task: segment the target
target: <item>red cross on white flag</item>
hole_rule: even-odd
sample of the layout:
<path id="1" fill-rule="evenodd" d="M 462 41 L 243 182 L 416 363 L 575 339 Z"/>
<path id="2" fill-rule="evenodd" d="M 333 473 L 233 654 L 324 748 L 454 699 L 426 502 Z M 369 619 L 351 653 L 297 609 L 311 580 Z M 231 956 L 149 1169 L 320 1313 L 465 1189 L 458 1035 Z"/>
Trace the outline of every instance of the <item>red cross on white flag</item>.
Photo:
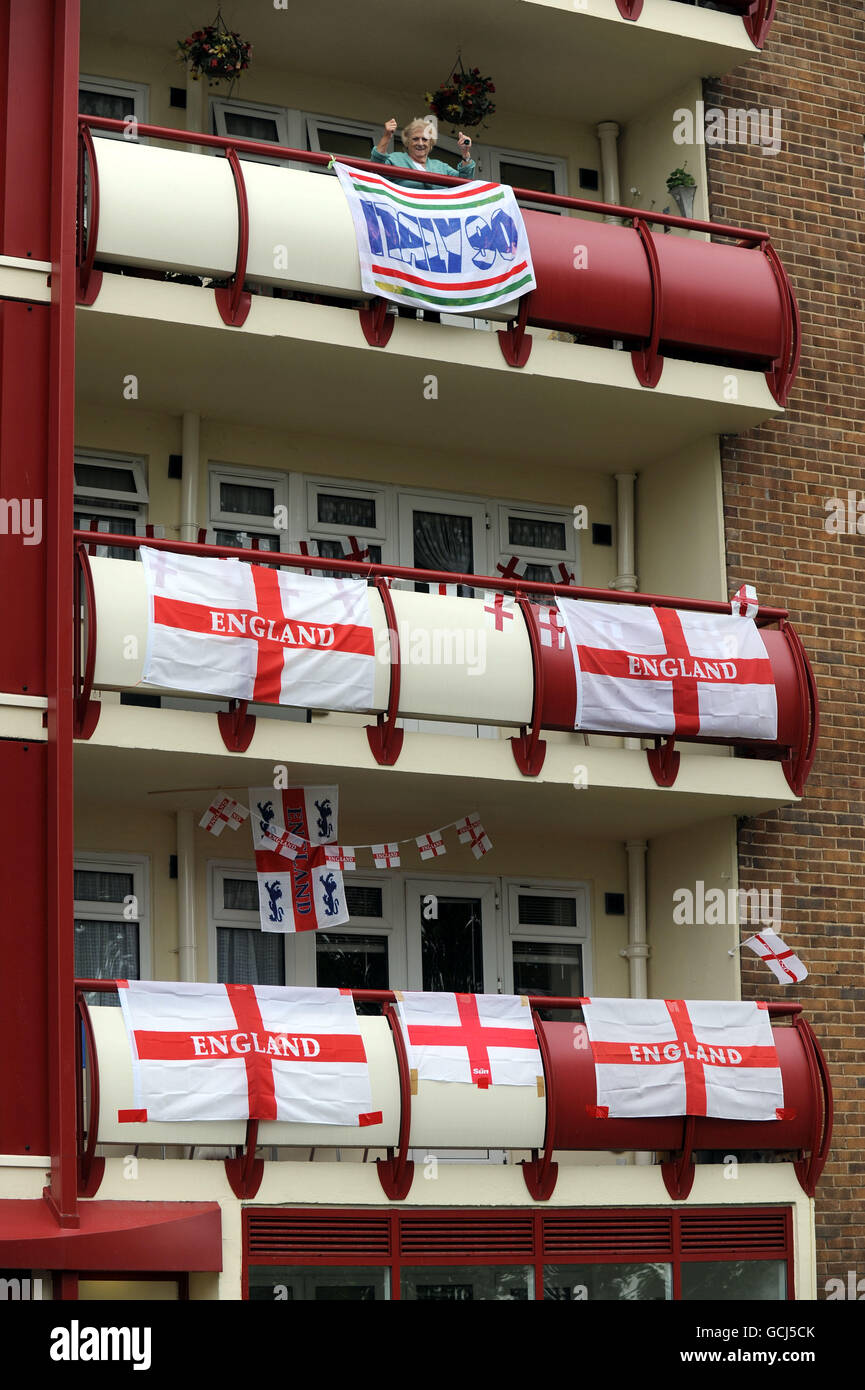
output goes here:
<path id="1" fill-rule="evenodd" d="M 271 852 L 289 860 L 297 859 L 298 851 L 308 848 L 304 840 L 290 832 L 281 828 L 268 826 L 261 831 L 261 837 Z"/>
<path id="2" fill-rule="evenodd" d="M 236 801 L 234 801 L 229 814 L 229 823 L 232 829 L 237 829 L 248 819 L 250 814 L 249 809 Z"/>
<path id="3" fill-rule="evenodd" d="M 349 920 L 341 869 L 325 856 L 327 843 L 335 841 L 337 836 L 338 788 L 325 786 L 284 789 L 253 788 L 249 791 L 262 931 L 272 932 L 302 932 L 341 925 Z M 281 856 L 294 854 L 289 866 Z"/>
<path id="4" fill-rule="evenodd" d="M 505 624 L 504 619 L 513 620 L 515 603 L 513 596 L 486 590 L 484 595 L 485 601 L 484 613 L 490 615 L 488 623 L 494 627 L 496 631 L 503 632 Z"/>
<path id="5" fill-rule="evenodd" d="M 367 1058 L 353 1001 L 349 991 L 227 984 L 192 984 L 130 980 L 117 983 L 132 1056 L 135 1111 L 119 1113 L 119 1118 L 174 1122 L 249 1119 L 321 1124 L 354 1125 L 377 1122 L 370 1115 L 372 1099 Z"/>
<path id="6" fill-rule="evenodd" d="M 415 838 L 420 853 L 421 860 L 444 856 L 446 851 L 441 830 L 434 831 Z"/>
<path id="7" fill-rule="evenodd" d="M 492 843 L 479 819 L 478 813 L 474 812 L 457 823 L 458 838 L 462 844 L 470 844 L 475 858 L 479 859 L 492 849 Z"/>
<path id="8" fill-rule="evenodd" d="M 563 622 L 557 607 L 541 605 L 538 610 L 538 621 L 542 646 L 551 648 L 556 647 L 561 650 L 566 647 L 566 636 Z"/>
<path id="9" fill-rule="evenodd" d="M 237 803 L 228 794 L 223 794 L 214 799 L 203 815 L 199 823 L 199 827 L 208 831 L 217 837 L 221 834 L 227 824 L 231 824 Z M 232 828 L 237 828 L 239 821 Z"/>
<path id="10" fill-rule="evenodd" d="M 530 1007 L 526 997 L 482 994 L 403 992 L 398 1000 L 400 1019 L 406 1039 L 410 1065 L 420 1079 L 474 1084 L 483 1089 L 495 1084 L 531 1086 L 537 1092 L 537 1079 L 544 1074 Z"/>
<path id="11" fill-rule="evenodd" d="M 747 947 L 762 959 L 779 981 L 784 984 L 801 982 L 808 977 L 809 972 L 797 954 L 789 948 L 779 935 L 770 929 L 766 929 L 760 934 L 751 936 L 742 943 L 742 947 Z"/>
<path id="12" fill-rule="evenodd" d="M 343 871 L 356 871 L 356 855 L 354 847 L 346 846 L 329 845 L 324 847 L 324 854 L 325 862 L 335 866 Z"/>
<path id="13" fill-rule="evenodd" d="M 440 596 L 459 597 L 459 585 L 450 583 L 438 583 L 430 586 L 431 592 Z"/>
<path id="14" fill-rule="evenodd" d="M 575 575 L 564 562 L 560 562 L 554 566 L 554 572 L 553 577 L 555 583 L 567 586 L 575 586 Z"/>
<path id="15" fill-rule="evenodd" d="M 735 593 L 731 601 L 731 610 L 734 616 L 745 617 L 751 619 L 755 618 L 759 609 L 759 603 L 755 586 L 748 584 L 743 584 Z"/>
<path id="16" fill-rule="evenodd" d="M 784 1105 L 783 1086 L 767 1006 L 755 1003 L 638 999 L 585 999 L 581 1002 L 595 1064 L 598 1110 L 611 1118 L 647 1116 L 688 1115 L 748 1120 L 775 1120 Z"/>
<path id="17" fill-rule="evenodd" d="M 606 733 L 666 734 L 773 741 L 777 738 L 777 703 L 772 666 L 762 638 L 753 621 L 731 615 L 591 602 L 561 598 L 556 601 L 565 625 L 575 669 L 576 687 L 575 728 Z"/>
<path id="18" fill-rule="evenodd" d="M 337 710 L 369 710 L 373 700 L 375 664 L 374 637 L 365 581 L 312 577 L 245 562 L 173 555 L 156 560 L 152 549 L 140 548 L 148 588 L 149 626 L 143 680 L 151 685 L 269 703 Z"/>
<path id="19" fill-rule="evenodd" d="M 375 867 L 381 869 L 396 867 L 400 867 L 400 855 L 398 842 L 391 842 L 371 846 Z"/>
<path id="20" fill-rule="evenodd" d="M 511 555 L 504 565 L 498 561 L 496 567 L 503 578 L 524 578 L 526 570 L 526 562 L 515 555 Z"/>
<path id="21" fill-rule="evenodd" d="M 363 548 L 360 546 L 356 536 L 349 536 L 342 543 L 343 546 L 344 558 L 350 560 L 358 562 L 368 562 L 370 558 L 370 553 L 369 548 Z"/>

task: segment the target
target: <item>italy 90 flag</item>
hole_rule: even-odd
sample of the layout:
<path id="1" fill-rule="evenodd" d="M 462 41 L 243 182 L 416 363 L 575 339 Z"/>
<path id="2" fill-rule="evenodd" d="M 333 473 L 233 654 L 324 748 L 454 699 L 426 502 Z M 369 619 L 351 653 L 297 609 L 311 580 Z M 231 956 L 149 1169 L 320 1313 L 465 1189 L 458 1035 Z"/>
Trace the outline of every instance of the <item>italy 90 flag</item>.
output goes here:
<path id="1" fill-rule="evenodd" d="M 362 288 L 369 293 L 416 308 L 481 315 L 488 309 L 512 301 L 536 287 L 527 233 L 512 187 L 476 180 L 457 187 L 432 186 L 421 191 L 336 162 L 334 166 L 350 207 L 357 239 Z"/>

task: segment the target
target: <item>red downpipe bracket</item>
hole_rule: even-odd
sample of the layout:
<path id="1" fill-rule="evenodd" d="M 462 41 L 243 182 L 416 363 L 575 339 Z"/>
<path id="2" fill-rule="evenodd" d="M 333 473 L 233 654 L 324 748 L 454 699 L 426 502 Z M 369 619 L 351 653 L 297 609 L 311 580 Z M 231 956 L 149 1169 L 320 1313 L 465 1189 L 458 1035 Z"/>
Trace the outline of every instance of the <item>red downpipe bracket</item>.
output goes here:
<path id="1" fill-rule="evenodd" d="M 660 380 L 665 359 L 659 354 L 660 329 L 663 303 L 663 297 L 660 264 L 652 233 L 646 221 L 640 217 L 634 217 L 633 226 L 641 241 L 648 262 L 652 296 L 652 312 L 649 342 L 644 348 L 633 351 L 631 355 L 635 373 L 640 384 L 647 388 L 654 388 Z"/>
<path id="2" fill-rule="evenodd" d="M 672 734 L 664 739 L 656 736 L 654 748 L 647 750 L 647 759 L 650 770 L 657 785 L 666 788 L 672 787 L 676 781 L 680 765 L 680 754 L 675 749 L 675 738 Z"/>
<path id="3" fill-rule="evenodd" d="M 521 1164 L 523 1175 L 529 1194 L 535 1201 L 548 1201 L 555 1191 L 559 1167 L 553 1160 L 553 1147 L 556 1128 L 556 1100 L 553 1080 L 554 1074 L 547 1041 L 543 1029 L 543 1023 L 534 1007 L 532 1017 L 541 1056 L 545 1084 L 546 1106 L 546 1119 L 542 1154 L 534 1151 L 532 1160 Z"/>
<path id="4" fill-rule="evenodd" d="M 225 152 L 234 180 L 238 212 L 238 241 L 235 271 L 228 284 L 215 290 L 215 301 L 222 320 L 226 325 L 241 327 L 245 322 L 251 308 L 251 294 L 243 289 L 248 258 L 250 231 L 248 201 L 242 168 L 235 149 L 229 146 Z"/>
<path id="5" fill-rule="evenodd" d="M 236 1197 L 241 1200 L 252 1199 L 257 1195 L 264 1173 L 264 1161 L 255 1156 L 258 1132 L 258 1120 L 248 1120 L 247 1125 L 245 1142 L 236 1156 L 224 1160 L 226 1177 Z"/>
<path id="6" fill-rule="evenodd" d="M 501 352 L 508 365 L 517 368 L 522 368 L 528 363 L 534 338 L 526 333 L 531 293 L 521 296 L 517 319 L 506 328 L 497 332 Z"/>
<path id="7" fill-rule="evenodd" d="M 359 320 L 365 339 L 370 346 L 383 349 L 388 343 L 393 332 L 395 316 L 388 313 L 389 301 L 377 296 L 369 305 L 359 309 Z"/>
<path id="8" fill-rule="evenodd" d="M 216 714 L 220 734 L 228 752 L 241 753 L 247 750 L 255 733 L 256 717 L 248 713 L 248 702 L 244 700 L 229 700 L 229 711 Z"/>
<path id="9" fill-rule="evenodd" d="M 75 614 L 74 621 L 73 687 L 74 691 L 73 736 L 77 739 L 88 740 L 96 729 L 101 711 L 101 703 L 92 699 L 97 643 L 97 620 L 94 585 L 86 546 L 79 543 L 76 547 L 76 573 L 74 591 Z M 82 644 L 82 627 L 85 611 L 87 623 L 87 643 L 83 672 L 81 666 Z"/>
<path id="10" fill-rule="evenodd" d="M 517 592 L 516 601 L 522 612 L 528 633 L 531 651 L 533 675 L 533 699 L 531 721 L 528 731 L 524 726 L 519 737 L 512 737 L 510 741 L 515 761 L 523 776 L 537 776 L 541 771 L 545 758 L 546 742 L 540 739 L 541 722 L 544 700 L 544 670 L 537 614 L 529 599 Z"/>
<path id="11" fill-rule="evenodd" d="M 78 185 L 77 208 L 78 222 L 76 235 L 77 245 L 77 264 L 76 305 L 90 305 L 94 303 L 102 286 L 102 272 L 93 270 L 99 229 L 100 197 L 98 168 L 91 131 L 86 123 L 79 121 Z M 90 179 L 89 209 L 85 197 L 86 174 L 89 168 Z M 89 218 L 85 234 L 85 221 L 89 210 Z"/>
<path id="12" fill-rule="evenodd" d="M 379 765 L 391 766 L 395 764 L 403 747 L 404 731 L 395 724 L 398 714 L 401 683 L 401 650 L 395 610 L 389 586 L 383 576 L 376 576 L 375 586 L 381 600 L 387 622 L 390 651 L 390 686 L 386 713 L 378 715 L 377 724 L 365 726 L 370 749 Z"/>
<path id="13" fill-rule="evenodd" d="M 400 1101 L 400 1119 L 397 1150 L 389 1149 L 387 1159 L 377 1159 L 377 1172 L 385 1195 L 392 1201 L 400 1201 L 406 1198 L 411 1188 L 414 1174 L 414 1163 L 408 1159 L 411 1123 L 411 1082 L 408 1056 L 402 1030 L 393 1004 L 389 1003 L 382 1009 L 392 1032 L 398 1069 Z"/>
<path id="14" fill-rule="evenodd" d="M 750 14 L 743 16 L 743 21 L 746 31 L 756 47 L 762 49 L 775 16 L 776 10 L 776 0 L 758 0 Z"/>

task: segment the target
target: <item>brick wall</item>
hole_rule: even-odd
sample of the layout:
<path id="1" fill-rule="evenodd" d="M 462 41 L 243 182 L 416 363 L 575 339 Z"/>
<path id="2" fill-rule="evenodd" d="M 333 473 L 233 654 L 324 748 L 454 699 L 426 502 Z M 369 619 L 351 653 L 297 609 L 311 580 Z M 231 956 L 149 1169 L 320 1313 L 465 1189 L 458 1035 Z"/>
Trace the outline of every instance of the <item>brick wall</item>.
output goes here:
<path id="1" fill-rule="evenodd" d="M 818 1295 L 829 1277 L 865 1276 L 865 1203 L 863 1199 L 865 1116 L 865 963 L 863 915 L 865 896 L 865 679 L 865 535 L 828 534 L 825 504 L 832 496 L 865 498 L 865 307 L 863 303 L 865 188 L 863 161 L 865 44 L 862 0 L 778 0 L 778 14 L 763 56 L 723 79 L 705 83 L 708 106 L 779 110 L 781 143 L 774 157 L 752 145 L 707 149 L 711 216 L 720 222 L 768 228 L 793 281 L 803 318 L 802 367 L 784 419 L 744 435 L 721 440 L 730 592 L 744 581 L 755 582 L 761 601 L 789 608 L 814 667 L 821 699 L 822 728 L 818 757 L 803 800 L 797 807 L 741 824 L 739 838 L 741 886 L 781 887 L 784 924 L 779 929 L 812 971 L 809 980 L 789 991 L 769 981 L 765 966 L 743 962 L 744 997 L 801 998 L 826 1053 L 834 1084 L 836 1116 L 832 1155 L 817 1195 Z"/>

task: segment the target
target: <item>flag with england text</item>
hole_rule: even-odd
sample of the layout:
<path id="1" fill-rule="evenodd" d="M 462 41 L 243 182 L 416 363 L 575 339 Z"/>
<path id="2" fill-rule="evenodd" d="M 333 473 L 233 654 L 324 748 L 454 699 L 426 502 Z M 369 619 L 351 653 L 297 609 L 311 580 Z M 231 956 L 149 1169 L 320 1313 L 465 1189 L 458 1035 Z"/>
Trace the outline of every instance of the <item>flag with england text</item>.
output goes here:
<path id="1" fill-rule="evenodd" d="M 364 291 L 411 307 L 478 315 L 532 291 L 536 284 L 524 221 L 511 186 L 475 180 L 457 187 L 433 186 L 418 191 L 368 171 L 363 171 L 335 162 L 334 167 L 352 212 Z"/>
<path id="2" fill-rule="evenodd" d="M 576 689 L 574 728 L 609 733 L 662 734 L 775 741 L 777 734 L 777 702 L 772 665 L 760 632 L 751 618 L 722 614 L 584 601 L 560 597 L 556 600 L 565 628 L 574 665 Z"/>
<path id="3" fill-rule="evenodd" d="M 759 1003 L 641 999 L 586 999 L 581 1003 L 595 1065 L 597 1108 L 602 1116 L 612 1118 L 688 1115 L 747 1120 L 776 1120 L 784 1105 L 783 1086 L 767 1006 Z"/>
<path id="4" fill-rule="evenodd" d="M 807 978 L 809 973 L 807 968 L 795 952 L 787 946 L 780 936 L 768 927 L 761 933 L 753 935 L 741 943 L 743 948 L 748 948 L 761 958 L 781 984 L 798 983 Z"/>
<path id="5" fill-rule="evenodd" d="M 370 710 L 373 699 L 375 663 L 374 637 L 365 581 L 350 579 L 327 579 L 240 561 L 183 556 L 144 547 L 140 549 L 148 591 L 148 638 L 142 680 L 151 685 L 250 701 L 334 710 Z"/>
<path id="6" fill-rule="evenodd" d="M 338 833 L 338 787 L 330 786 L 277 789 L 270 787 L 249 788 L 249 803 L 255 853 L 261 927 L 263 931 L 292 933 L 342 925 L 349 920 L 341 865 L 326 853 L 325 846 L 335 843 Z"/>
<path id="7" fill-rule="evenodd" d="M 532 1086 L 536 1091 L 538 1079 L 544 1075 L 531 1009 L 525 996 L 421 992 L 411 991 L 398 994 L 398 1010 L 408 1052 L 410 1068 L 416 1071 L 419 1079 L 474 1084 L 483 1089 L 495 1084 Z"/>
<path id="8" fill-rule="evenodd" d="M 303 1123 L 354 1125 L 369 1123 L 372 1100 L 367 1058 L 352 996 L 339 990 L 230 984 L 140 981 L 118 981 L 118 991 L 132 1054 L 135 1112 L 120 1112 L 120 1118 L 157 1121 L 270 1120 Z"/>

